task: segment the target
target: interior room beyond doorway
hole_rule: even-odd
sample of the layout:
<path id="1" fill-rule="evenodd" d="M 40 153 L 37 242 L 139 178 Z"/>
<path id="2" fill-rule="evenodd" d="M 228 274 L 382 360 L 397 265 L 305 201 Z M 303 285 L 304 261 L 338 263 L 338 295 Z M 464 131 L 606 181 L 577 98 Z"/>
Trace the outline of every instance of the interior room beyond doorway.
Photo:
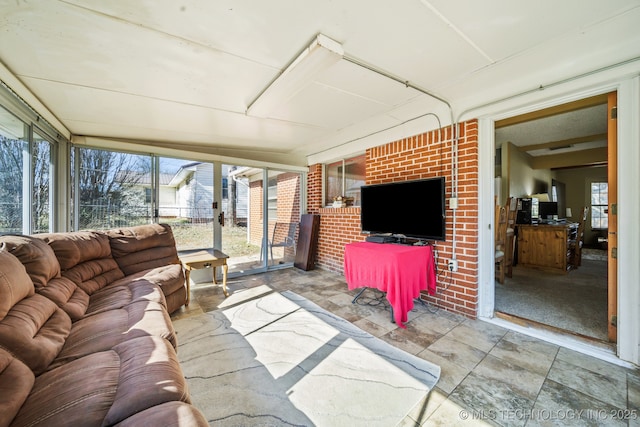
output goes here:
<path id="1" fill-rule="evenodd" d="M 560 271 L 544 267 L 536 267 L 518 262 L 518 246 L 514 251 L 514 259 L 511 277 L 506 277 L 504 283 L 495 282 L 495 294 L 494 309 L 497 316 L 514 322 L 553 330 L 601 343 L 608 342 L 607 329 L 608 325 L 607 236 L 607 204 L 600 206 L 592 188 L 607 188 L 608 178 L 607 93 L 565 105 L 559 106 L 496 122 L 495 138 L 496 146 L 495 179 L 495 193 L 498 204 L 505 204 L 509 197 L 528 198 L 557 202 L 555 216 L 540 218 L 540 223 L 550 221 L 557 224 L 576 223 L 583 207 L 589 207 L 582 246 L 585 250 L 580 267 Z M 519 223 L 538 225 L 538 206 L 534 206 L 532 220 L 520 218 Z M 519 234 L 515 225 L 516 242 Z"/>

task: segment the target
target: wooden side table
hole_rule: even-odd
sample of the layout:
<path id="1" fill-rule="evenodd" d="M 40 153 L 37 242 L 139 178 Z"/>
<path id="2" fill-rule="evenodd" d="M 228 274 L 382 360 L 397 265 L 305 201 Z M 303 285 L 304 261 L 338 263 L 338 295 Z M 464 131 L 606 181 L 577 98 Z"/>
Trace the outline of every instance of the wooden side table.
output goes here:
<path id="1" fill-rule="evenodd" d="M 180 259 L 185 270 L 185 275 L 187 291 L 187 299 L 185 305 L 188 306 L 190 302 L 190 271 L 196 269 L 209 268 L 213 268 L 213 281 L 217 285 L 216 270 L 217 267 L 222 267 L 223 279 L 223 292 L 226 298 L 230 295 L 227 290 L 227 277 L 228 269 L 227 260 L 228 256 L 220 251 L 215 249 L 213 250 L 205 250 L 180 256 Z"/>

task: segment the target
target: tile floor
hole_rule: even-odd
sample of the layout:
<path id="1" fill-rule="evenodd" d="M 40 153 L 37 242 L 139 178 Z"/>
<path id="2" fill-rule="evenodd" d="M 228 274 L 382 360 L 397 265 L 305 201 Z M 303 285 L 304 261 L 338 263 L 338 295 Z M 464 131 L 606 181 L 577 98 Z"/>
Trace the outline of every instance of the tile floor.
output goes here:
<path id="1" fill-rule="evenodd" d="M 228 280 L 230 292 L 267 284 L 275 290 L 291 290 L 399 348 L 440 365 L 442 370 L 440 379 L 425 405 L 418 420 L 407 419 L 406 425 L 442 426 L 473 425 L 526 426 L 571 425 L 640 426 L 640 371 L 616 365 L 480 320 L 473 320 L 429 306 L 418 304 L 410 314 L 406 329 L 398 328 L 391 320 L 383 298 L 377 299 L 376 291 L 367 290 L 356 304 L 352 303 L 356 291 L 349 291 L 342 275 L 318 269 L 307 272 L 292 268 Z M 191 304 L 173 315 L 180 316 L 215 310 L 224 299 L 220 286 L 209 283 L 193 285 Z"/>

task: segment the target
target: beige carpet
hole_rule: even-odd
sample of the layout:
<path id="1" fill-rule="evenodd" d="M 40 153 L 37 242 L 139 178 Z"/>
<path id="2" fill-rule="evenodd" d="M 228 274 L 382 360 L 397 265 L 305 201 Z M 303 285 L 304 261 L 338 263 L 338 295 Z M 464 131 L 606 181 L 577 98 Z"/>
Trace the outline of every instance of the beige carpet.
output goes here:
<path id="1" fill-rule="evenodd" d="M 582 266 L 566 274 L 561 274 L 516 266 L 513 270 L 513 277 L 506 280 L 502 285 L 496 282 L 495 295 L 495 310 L 601 340 L 606 341 L 607 337 L 607 263 L 594 254 L 589 254 L 582 260 Z"/>
<path id="2" fill-rule="evenodd" d="M 410 421 L 412 414 L 417 418 L 424 409 L 429 393 L 439 379 L 440 367 L 400 350 L 371 335 L 298 295 L 289 291 L 278 293 L 265 286 L 233 294 L 219 310 L 176 320 L 175 325 L 179 342 L 178 354 L 189 386 L 193 402 L 205 414 L 211 425 L 222 426 L 285 425 L 308 426 L 391 426 Z"/>

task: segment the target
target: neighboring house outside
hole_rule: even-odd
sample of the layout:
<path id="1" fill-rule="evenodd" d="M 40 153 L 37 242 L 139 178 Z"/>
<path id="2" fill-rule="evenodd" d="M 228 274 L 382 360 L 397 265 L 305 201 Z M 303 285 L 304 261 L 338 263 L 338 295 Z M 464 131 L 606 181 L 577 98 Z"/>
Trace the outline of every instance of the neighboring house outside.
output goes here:
<path id="1" fill-rule="evenodd" d="M 194 162 L 182 165 L 175 173 L 159 173 L 159 194 L 158 213 L 160 218 L 176 218 L 185 219 L 192 223 L 209 222 L 214 219 L 214 211 L 212 205 L 214 201 L 213 190 L 214 186 L 213 179 L 213 163 Z M 246 224 L 248 212 L 247 214 L 248 186 L 244 185 L 235 185 L 236 196 L 235 201 L 236 206 L 235 219 L 236 226 Z M 225 218 L 229 218 L 228 179 L 229 167 L 223 168 L 222 209 L 225 214 Z M 145 188 L 145 193 L 149 193 L 148 199 L 150 200 L 151 179 L 149 174 L 145 174 L 137 180 L 136 186 Z"/>
<path id="2" fill-rule="evenodd" d="M 166 187 L 160 185 L 159 216 L 164 217 L 185 218 L 192 222 L 210 222 L 213 218 L 213 165 L 209 163 L 194 162 L 182 165 L 174 175 Z"/>

